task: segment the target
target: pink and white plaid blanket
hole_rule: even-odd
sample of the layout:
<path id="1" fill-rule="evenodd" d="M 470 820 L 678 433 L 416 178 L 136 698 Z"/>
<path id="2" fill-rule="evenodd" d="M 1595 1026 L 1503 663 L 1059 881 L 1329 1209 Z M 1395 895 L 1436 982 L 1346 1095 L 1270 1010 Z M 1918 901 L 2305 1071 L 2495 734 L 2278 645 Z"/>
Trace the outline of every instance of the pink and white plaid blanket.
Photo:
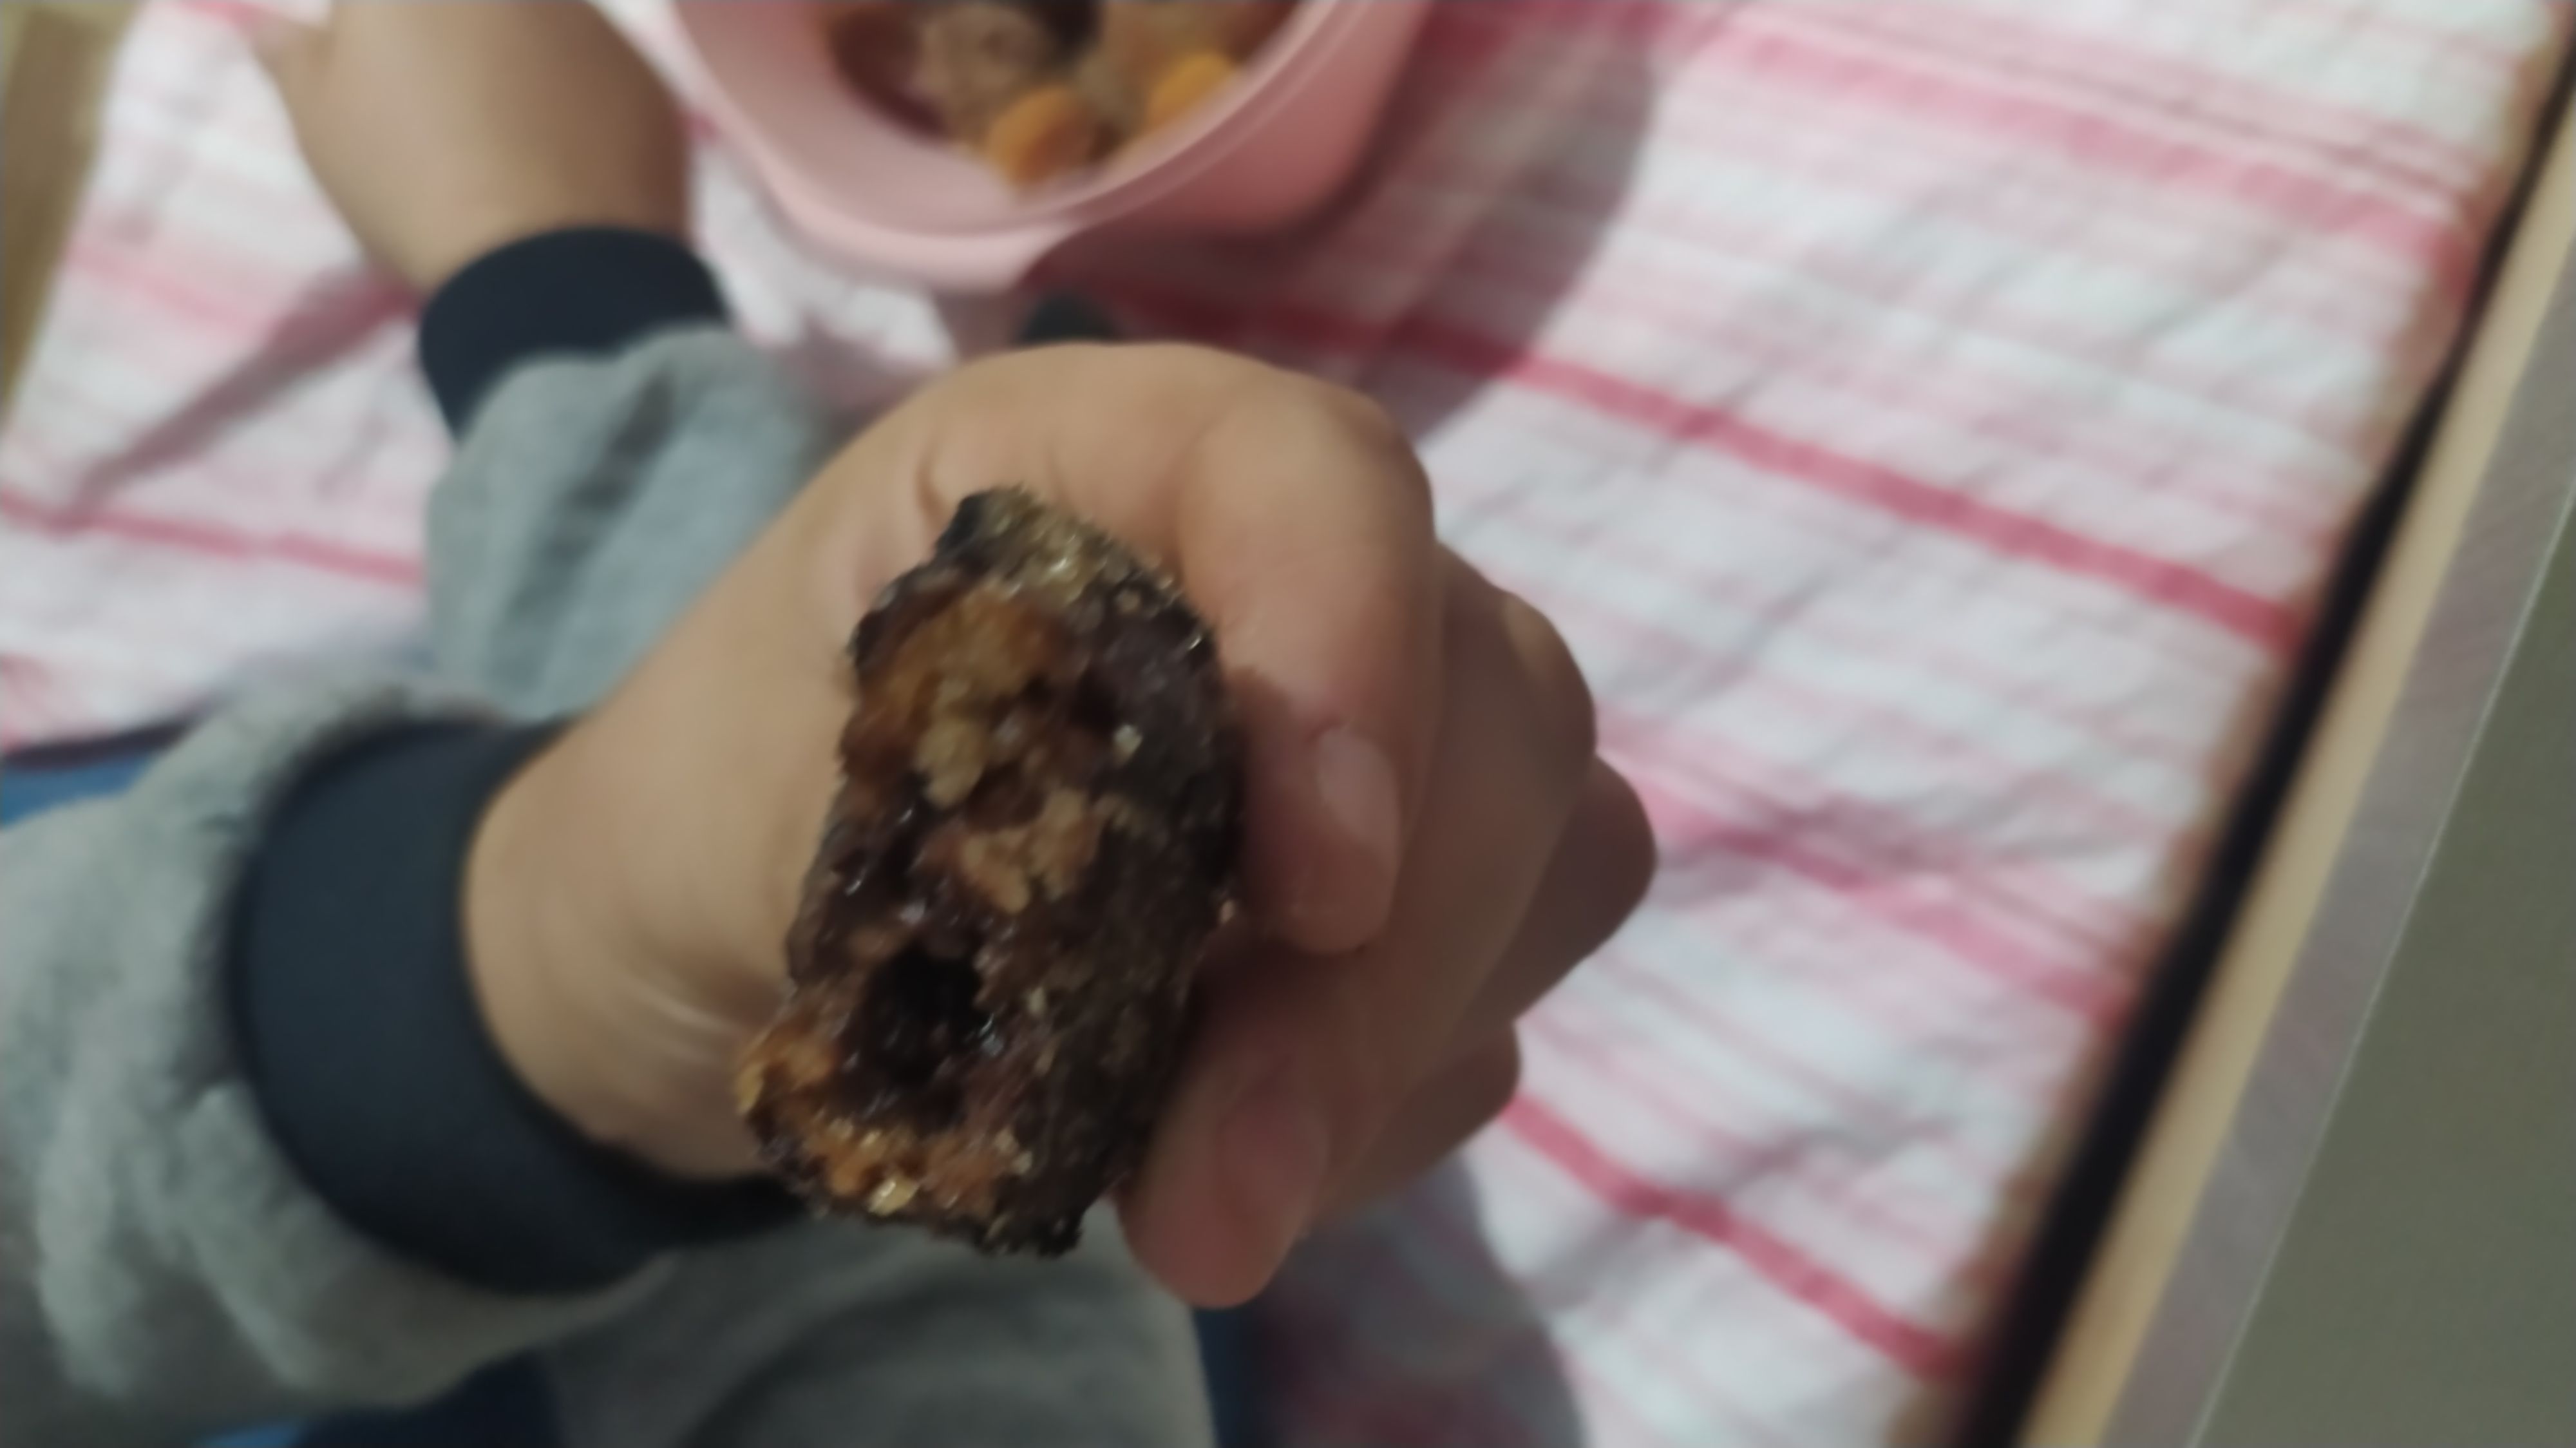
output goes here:
<path id="1" fill-rule="evenodd" d="M 1342 377 L 1384 399 L 1421 439 L 1454 544 L 1559 618 L 1598 685 L 1607 745 L 1650 803 L 1667 863 L 1648 910 L 1528 1023 L 1525 1089 L 1453 1174 L 1308 1248 L 1270 1309 L 1288 1438 L 1298 1443 L 1828 1444 L 1923 1437 L 1942 1421 L 2140 976 L 2173 922 L 2272 703 L 2337 544 L 2449 344 L 2569 21 L 2556 0 L 1783 0 L 1719 4 L 1483 0 L 1438 11 L 1370 179 L 1336 215 L 1283 242 L 1191 251 L 1098 287 L 1135 318 Z M 165 0 L 140 18 L 118 70 L 99 172 L 0 459 L 0 736 L 15 744 L 169 717 L 277 670 L 405 643 L 417 627 L 420 504 L 446 449 L 410 364 L 407 300 L 370 277 L 307 179 L 226 4 Z M 883 395 L 951 360 L 946 331 L 920 298 L 834 275 L 773 224 L 719 141 L 703 145 L 703 232 L 748 330 L 841 391 Z M 624 13 L 686 78 L 653 0 Z"/>

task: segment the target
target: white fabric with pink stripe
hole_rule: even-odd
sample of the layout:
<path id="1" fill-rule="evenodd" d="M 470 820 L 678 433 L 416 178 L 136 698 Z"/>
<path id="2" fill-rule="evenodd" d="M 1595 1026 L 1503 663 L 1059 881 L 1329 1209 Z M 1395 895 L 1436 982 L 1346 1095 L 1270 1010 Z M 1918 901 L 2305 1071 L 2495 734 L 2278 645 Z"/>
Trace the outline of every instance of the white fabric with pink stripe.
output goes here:
<path id="1" fill-rule="evenodd" d="M 1648 909 L 1528 1024 L 1524 1092 L 1453 1173 L 1308 1247 L 1266 1317 L 1290 1441 L 1804 1445 L 1922 1438 L 1943 1421 L 2145 965 L 2171 927 L 2276 694 L 2337 545 L 2452 339 L 2568 24 L 2554 0 L 1750 0 L 1736 4 L 1515 1 L 1441 7 L 1368 182 L 1332 217 L 1277 243 L 1180 250 L 1082 280 L 1137 320 L 1343 377 L 1385 401 L 1420 437 L 1455 545 L 1558 617 L 1598 685 L 1606 745 L 1648 799 L 1667 862 Z M 446 450 L 410 362 L 407 300 L 371 278 L 307 180 L 226 4 L 165 0 L 144 13 L 121 60 L 97 178 L 0 458 L 0 733 L 13 745 L 161 719 L 278 672 L 404 644 L 417 628 L 420 501 Z M 837 276 L 775 227 L 719 143 L 703 144 L 702 230 L 748 330 L 842 395 L 879 399 L 953 357 L 940 315 L 919 297 Z M 663 14 L 634 0 L 625 16 L 676 67 Z"/>

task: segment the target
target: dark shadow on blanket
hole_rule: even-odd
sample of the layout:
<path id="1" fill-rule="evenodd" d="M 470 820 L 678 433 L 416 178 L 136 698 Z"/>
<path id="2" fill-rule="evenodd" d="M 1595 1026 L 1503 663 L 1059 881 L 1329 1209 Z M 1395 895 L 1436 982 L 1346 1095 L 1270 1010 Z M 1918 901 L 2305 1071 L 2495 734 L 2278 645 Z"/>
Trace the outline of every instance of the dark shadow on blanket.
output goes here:
<path id="1" fill-rule="evenodd" d="M 1257 1401 L 1292 1391 L 1299 1441 L 1444 1448 L 1579 1448 L 1587 1439 L 1562 1363 L 1536 1305 L 1489 1249 L 1478 1187 L 1454 1159 L 1393 1201 L 1358 1218 L 1318 1233 L 1298 1250 L 1279 1284 L 1253 1306 Z M 1242 1448 L 1262 1448 L 1272 1439 L 1254 1435 Z M 1392 1391 L 1385 1384 L 1400 1375 L 1406 1386 Z"/>

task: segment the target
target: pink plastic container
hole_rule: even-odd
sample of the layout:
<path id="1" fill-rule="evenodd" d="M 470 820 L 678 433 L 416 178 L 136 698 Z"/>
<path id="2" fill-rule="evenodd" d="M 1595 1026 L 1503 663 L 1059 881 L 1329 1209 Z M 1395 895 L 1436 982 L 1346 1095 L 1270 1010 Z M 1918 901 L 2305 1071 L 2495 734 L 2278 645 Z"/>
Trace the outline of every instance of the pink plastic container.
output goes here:
<path id="1" fill-rule="evenodd" d="M 784 214 L 809 237 L 855 266 L 953 292 L 988 292 L 1011 287 L 1043 256 L 1076 236 L 1258 231 L 1292 220 L 1326 200 L 1355 169 L 1425 15 L 1430 0 L 1304 0 L 1236 82 L 1181 122 L 1081 179 L 1015 194 L 974 159 L 885 115 L 856 94 L 831 65 L 814 11 L 806 4 L 736 0 L 676 5 L 675 11 L 709 82 L 709 103 L 727 136 L 746 155 Z"/>

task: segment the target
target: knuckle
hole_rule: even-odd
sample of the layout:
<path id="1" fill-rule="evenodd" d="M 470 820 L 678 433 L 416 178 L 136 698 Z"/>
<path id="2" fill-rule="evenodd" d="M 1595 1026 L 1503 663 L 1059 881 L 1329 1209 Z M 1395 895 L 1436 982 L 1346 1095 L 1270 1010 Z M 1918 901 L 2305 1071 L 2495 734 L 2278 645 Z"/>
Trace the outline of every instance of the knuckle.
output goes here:
<path id="1" fill-rule="evenodd" d="M 1530 688 L 1533 714 L 1545 739 L 1551 762 L 1564 769 L 1586 769 L 1597 748 L 1597 720 L 1592 692 L 1573 651 L 1550 620 L 1535 607 L 1508 591 L 1500 593 L 1501 620 Z"/>
<path id="2" fill-rule="evenodd" d="M 1386 471 L 1389 484 L 1402 490 L 1408 502 L 1414 503 L 1427 518 L 1432 503 L 1428 477 L 1420 465 L 1409 436 L 1394 415 L 1379 401 L 1352 389 L 1312 379 L 1302 379 L 1323 415 L 1361 451 L 1387 459 L 1392 465 Z"/>
<path id="3" fill-rule="evenodd" d="M 1113 345 L 1106 349 L 1138 366 L 1164 372 L 1224 391 L 1281 375 L 1276 369 L 1241 354 L 1193 342 L 1158 341 Z"/>
<path id="4" fill-rule="evenodd" d="M 1522 1059 L 1516 1033 L 1507 1028 L 1495 1042 L 1479 1048 L 1476 1056 L 1475 1087 L 1475 1122 L 1479 1127 L 1500 1115 L 1517 1093 L 1522 1073 Z"/>
<path id="5" fill-rule="evenodd" d="M 1321 1028 L 1312 1038 L 1314 1053 L 1309 1063 L 1321 1088 L 1337 1161 L 1346 1165 L 1364 1151 L 1396 1107 L 1405 1071 L 1416 1044 L 1390 1033 L 1382 1004 L 1360 989 L 1345 989 L 1328 992 Z"/>
<path id="6" fill-rule="evenodd" d="M 1322 383 L 1315 383 L 1326 405 L 1341 424 L 1358 438 L 1374 446 L 1410 453 L 1410 444 L 1402 428 L 1389 411 L 1377 400 L 1348 388 Z"/>
<path id="7" fill-rule="evenodd" d="M 1660 867 L 1660 848 L 1645 810 L 1630 786 L 1606 765 L 1598 767 L 1596 794 L 1602 799 L 1592 812 L 1600 823 L 1594 834 L 1609 862 L 1605 875 L 1616 920 L 1623 920 L 1643 902 Z"/>
<path id="8" fill-rule="evenodd" d="M 1028 369 L 1049 369 L 1077 364 L 1100 388 L 1099 396 L 1113 398 L 1140 415 L 1158 417 L 1167 427 L 1194 417 L 1203 425 L 1231 415 L 1260 397 L 1283 374 L 1253 359 L 1196 343 L 1154 341 L 1125 343 L 1069 342 L 1002 353 L 985 361 Z"/>

